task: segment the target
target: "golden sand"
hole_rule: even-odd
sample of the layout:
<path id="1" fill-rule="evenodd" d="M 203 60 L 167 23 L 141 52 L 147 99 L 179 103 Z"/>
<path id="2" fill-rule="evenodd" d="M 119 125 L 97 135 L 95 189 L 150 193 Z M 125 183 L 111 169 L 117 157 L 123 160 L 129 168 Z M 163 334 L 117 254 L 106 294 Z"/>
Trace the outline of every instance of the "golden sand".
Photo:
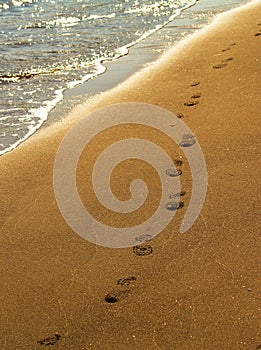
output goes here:
<path id="1" fill-rule="evenodd" d="M 260 184 L 260 88 L 261 36 L 257 35 L 261 29 L 261 1 L 222 16 L 213 24 L 171 50 L 161 59 L 116 88 L 80 106 L 63 123 L 46 129 L 0 159 L 1 207 L 1 256 L 2 260 L 1 305 L 1 349 L 41 349 L 47 346 L 57 349 L 129 349 L 134 350 L 179 349 L 207 350 L 214 349 L 258 349 L 261 343 L 258 325 L 258 273 L 260 265 L 260 249 L 258 244 L 260 199 L 258 195 L 258 181 Z M 182 113 L 184 121 L 197 137 L 205 156 L 209 178 L 207 198 L 200 217 L 189 231 L 181 235 L 178 230 L 190 198 L 191 182 L 188 164 L 184 158 L 182 188 L 185 192 L 184 205 L 163 232 L 150 242 L 151 254 L 139 257 L 132 248 L 110 249 L 89 243 L 70 229 L 60 213 L 55 200 L 53 188 L 53 166 L 56 153 L 66 131 L 80 118 L 96 108 L 115 103 L 132 101 L 149 103 L 160 106 L 176 114 Z M 119 197 L 123 186 L 123 200 L 129 195 L 118 175 L 133 176 L 122 168 L 112 182 L 112 188 Z M 88 177 L 84 170 L 78 172 L 77 179 L 82 193 Z M 95 156 L 95 145 L 82 161 L 82 170 Z M 116 303 L 106 303 L 105 296 L 118 298 Z M 159 187 L 151 183 L 154 198 L 159 193 Z M 104 146 L 113 139 L 109 133 L 103 140 Z M 94 197 L 89 205 L 97 211 Z M 193 106 L 185 105 L 192 101 L 200 102 Z M 121 217 L 114 218 L 120 225 Z M 144 210 L 140 218 L 147 215 Z"/>

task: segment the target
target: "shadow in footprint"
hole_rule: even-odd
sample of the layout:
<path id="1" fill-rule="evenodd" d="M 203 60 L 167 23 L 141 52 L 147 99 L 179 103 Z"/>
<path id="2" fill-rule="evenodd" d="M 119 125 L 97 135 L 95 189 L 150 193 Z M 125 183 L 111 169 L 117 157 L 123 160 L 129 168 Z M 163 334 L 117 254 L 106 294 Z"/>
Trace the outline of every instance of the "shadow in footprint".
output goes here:
<path id="1" fill-rule="evenodd" d="M 216 69 L 221 69 L 225 67 L 226 65 L 227 67 L 227 63 L 221 63 L 216 65 L 215 65 L 211 68 Z"/>
<path id="2" fill-rule="evenodd" d="M 142 234 L 136 237 L 135 236 L 135 241 L 138 243 L 142 243 L 150 241 L 153 238 L 152 235 L 145 233 L 146 234 Z"/>
<path id="3" fill-rule="evenodd" d="M 177 113 L 176 117 L 177 115 L 177 119 L 178 117 L 179 119 L 184 118 L 184 114 L 182 113 Z"/>
<path id="4" fill-rule="evenodd" d="M 201 97 L 201 94 L 199 93 L 197 93 L 191 96 L 192 99 L 197 99 Z"/>
<path id="5" fill-rule="evenodd" d="M 185 103 L 184 102 L 184 106 L 194 106 L 200 102 L 197 101 L 189 101 Z"/>
<path id="6" fill-rule="evenodd" d="M 230 50 L 230 46 L 229 48 L 222 49 L 221 52 L 225 52 Z"/>
<path id="7" fill-rule="evenodd" d="M 200 85 L 200 82 L 195 82 L 191 84 L 191 88 L 192 87 Z"/>
<path id="8" fill-rule="evenodd" d="M 186 193 L 186 191 L 181 191 L 179 192 L 174 194 L 170 194 L 169 197 L 171 199 L 177 198 L 176 199 L 181 197 L 185 195 Z"/>
<path id="9" fill-rule="evenodd" d="M 176 177 L 181 175 L 182 174 L 182 170 L 180 169 L 171 168 L 167 169 L 165 173 L 167 173 L 165 174 L 171 177 Z"/>
<path id="10" fill-rule="evenodd" d="M 180 147 L 189 147 L 193 146 L 196 142 L 196 139 L 194 135 L 192 134 L 184 134 L 182 138 L 182 140 L 179 144 Z"/>
<path id="11" fill-rule="evenodd" d="M 136 277 L 135 276 L 131 276 L 126 278 L 120 279 L 117 281 L 117 285 L 122 285 L 122 286 L 124 285 L 129 286 L 132 282 L 136 281 Z"/>
<path id="12" fill-rule="evenodd" d="M 184 207 L 184 202 L 182 201 L 170 201 L 172 202 L 168 202 L 165 207 L 166 207 L 167 210 L 171 211 L 175 211 Z"/>
<path id="13" fill-rule="evenodd" d="M 229 51 L 231 48 L 231 47 L 236 45 L 236 43 L 232 43 L 229 47 L 226 48 L 221 50 L 221 52 Z"/>
<path id="14" fill-rule="evenodd" d="M 261 33 L 257 33 L 256 32 L 255 37 L 261 36 Z"/>
<path id="15" fill-rule="evenodd" d="M 233 60 L 233 58 L 231 57 L 229 58 L 224 59 L 220 62 L 228 62 Z"/>
<path id="16" fill-rule="evenodd" d="M 52 345 L 56 345 L 54 344 L 62 337 L 58 334 L 55 334 L 54 336 L 42 339 L 42 340 L 37 341 L 38 344 L 46 346 Z"/>
<path id="17" fill-rule="evenodd" d="M 183 165 L 183 161 L 179 159 L 175 159 L 174 162 L 175 165 L 178 166 L 182 166 Z"/>
<path id="18" fill-rule="evenodd" d="M 105 297 L 105 301 L 108 303 L 115 303 L 120 301 L 126 298 L 129 293 L 129 290 L 123 291 L 119 291 L 115 290 L 108 293 Z"/>

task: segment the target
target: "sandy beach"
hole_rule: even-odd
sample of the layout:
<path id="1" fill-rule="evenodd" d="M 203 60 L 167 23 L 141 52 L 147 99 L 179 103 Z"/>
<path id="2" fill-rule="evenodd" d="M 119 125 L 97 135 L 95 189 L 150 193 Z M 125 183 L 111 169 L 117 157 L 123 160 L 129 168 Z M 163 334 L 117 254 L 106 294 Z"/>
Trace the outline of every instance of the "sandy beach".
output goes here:
<path id="1" fill-rule="evenodd" d="M 40 131 L 16 149 L 0 158 L 1 214 L 0 218 L 2 275 L 1 292 L 1 349 L 7 350 L 51 348 L 55 349 L 94 350 L 120 349 L 141 350 L 172 349 L 219 350 L 260 349 L 260 248 L 259 244 L 260 222 L 260 194 L 260 142 L 261 2 L 257 1 L 221 16 L 211 25 L 174 47 L 160 59 L 115 88 L 87 101 L 58 123 Z M 114 249 L 95 245 L 80 237 L 67 225 L 56 203 L 53 187 L 53 170 L 56 153 L 65 134 L 81 118 L 101 107 L 120 102 L 141 102 L 160 106 L 181 117 L 195 135 L 205 156 L 208 173 L 208 192 L 201 214 L 189 231 L 184 234 L 178 232 L 190 199 L 192 184 L 188 163 L 177 147 L 174 157 L 182 160 L 182 186 L 184 207 L 179 209 L 174 219 L 156 238 L 149 242 L 150 255 L 138 256 L 132 248 Z M 129 130 L 119 130 L 114 134 L 108 133 L 93 143 L 94 147 L 86 150 L 80 160 L 77 181 L 83 202 L 95 215 L 101 212 L 100 206 L 88 190 L 90 175 L 87 170 L 96 158 L 96 151 L 121 138 L 130 137 Z M 106 223 L 113 225 L 130 225 L 147 218 L 154 209 L 150 199 L 157 198 L 160 190 L 154 177 L 149 177 L 144 169 L 145 177 L 152 192 L 149 202 L 141 213 L 137 212 L 134 217 L 105 213 Z M 121 179 L 134 177 L 137 167 L 119 168 L 111 182 L 112 191 L 122 200 L 127 200 L 130 193 Z M 143 136 L 153 139 L 148 130 L 143 130 Z M 114 296 L 118 302 L 107 302 L 109 296 Z M 138 176 L 143 174 L 141 165 Z M 165 149 L 169 147 L 166 140 Z"/>

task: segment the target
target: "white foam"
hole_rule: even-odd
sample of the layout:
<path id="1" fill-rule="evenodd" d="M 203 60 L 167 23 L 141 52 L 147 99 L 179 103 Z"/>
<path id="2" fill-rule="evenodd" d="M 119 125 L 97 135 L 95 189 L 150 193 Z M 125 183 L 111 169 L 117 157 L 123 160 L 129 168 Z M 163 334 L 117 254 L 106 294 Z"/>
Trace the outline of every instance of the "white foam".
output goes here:
<path id="1" fill-rule="evenodd" d="M 67 27 L 71 27 L 77 25 L 80 20 L 79 18 L 75 17 L 63 17 L 47 22 L 46 23 L 47 26 L 61 26 L 65 28 Z"/>
<path id="2" fill-rule="evenodd" d="M 6 153 L 15 148 L 20 144 L 27 139 L 41 127 L 48 117 L 48 113 L 55 107 L 57 103 L 63 99 L 63 91 L 66 89 L 70 89 L 102 74 L 106 71 L 106 67 L 102 63 L 102 62 L 114 60 L 128 54 L 129 50 L 128 49 L 146 38 L 166 25 L 176 17 L 184 10 L 190 7 L 196 3 L 196 0 L 194 0 L 181 9 L 177 10 L 170 16 L 168 20 L 143 34 L 136 40 L 124 46 L 118 48 L 115 54 L 112 58 L 104 57 L 101 58 L 92 62 L 81 63 L 82 68 L 92 65 L 95 67 L 95 72 L 87 74 L 80 79 L 69 82 L 66 87 L 55 92 L 56 96 L 52 101 L 45 101 L 41 107 L 34 109 L 30 109 L 29 113 L 32 119 L 36 118 L 37 120 L 36 125 L 28 126 L 28 132 L 19 140 L 10 146 L 1 151 L 0 150 L 0 155 Z M 62 17 L 46 23 L 46 25 L 50 26 L 54 25 L 58 26 L 67 27 L 77 25 L 80 19 L 76 17 Z M 89 19 L 115 18 L 115 13 L 107 15 L 92 15 L 86 18 Z M 44 73 L 37 70 L 32 70 L 31 74 L 42 74 Z M 152 6 L 156 7 L 161 5 L 156 3 Z M 6 79 L 14 81 L 16 77 Z M 143 11 L 144 7 L 138 10 Z M 71 69 L 68 65 L 66 69 Z"/>
<path id="3" fill-rule="evenodd" d="M 98 60 L 94 62 L 95 71 L 96 72 L 85 75 L 82 79 L 73 81 L 67 84 L 67 88 L 71 89 L 78 85 L 82 84 L 87 81 L 99 75 L 104 73 L 106 71 L 106 67 L 99 61 Z"/>
<path id="4" fill-rule="evenodd" d="M 115 13 L 111 13 L 113 14 L 105 15 L 90 15 L 90 16 L 85 19 L 87 19 L 91 20 L 96 19 L 113 18 L 115 17 Z"/>
<path id="5" fill-rule="evenodd" d="M 126 89 L 134 84 L 138 81 L 143 81 L 146 79 L 146 75 L 151 75 L 152 70 L 156 70 L 164 66 L 169 62 L 170 56 L 174 59 L 187 50 L 194 43 L 204 35 L 210 31 L 214 29 L 218 29 L 223 27 L 224 22 L 229 23 L 228 19 L 236 13 L 249 8 L 261 2 L 261 0 L 252 0 L 251 2 L 237 7 L 223 13 L 218 14 L 213 18 L 211 23 L 184 38 L 164 53 L 162 55 L 158 60 L 153 63 L 151 63 L 146 66 L 141 70 L 135 73 L 130 77 L 126 80 L 110 90 L 105 91 L 101 94 L 96 95 L 90 99 L 90 98 L 85 102 L 77 106 L 74 110 L 67 118 L 64 122 L 71 120 L 77 120 L 83 117 L 96 106 L 100 104 L 107 97 L 111 96 L 111 95 L 121 91 L 122 89 Z"/>
<path id="6" fill-rule="evenodd" d="M 63 93 L 64 89 L 60 89 L 55 91 L 55 97 L 53 100 L 47 101 L 44 102 L 42 107 L 37 108 L 29 110 L 29 114 L 28 117 L 36 118 L 39 120 L 35 121 L 35 125 L 30 124 L 27 126 L 28 132 L 20 139 L 19 140 L 3 150 L 0 151 L 0 155 L 4 154 L 14 149 L 15 148 L 32 135 L 41 127 L 43 123 L 47 120 L 48 114 L 51 110 L 59 101 L 63 99 Z"/>
<path id="7" fill-rule="evenodd" d="M 261 3 L 261 0 L 252 0 L 251 2 L 240 6 L 215 16 L 211 23 L 204 27 L 189 35 L 184 39 L 179 42 L 173 47 L 168 50 L 155 62 L 137 72 L 125 81 L 114 88 L 102 94 L 92 98 L 92 102 L 93 104 L 97 102 L 105 96 L 130 85 L 145 74 L 151 72 L 151 69 L 163 66 L 165 61 L 168 61 L 170 55 L 174 56 L 188 47 L 197 39 L 208 32 L 210 30 L 222 26 L 224 21 L 227 21 L 229 17 L 235 13 L 248 8 L 258 3 Z M 125 46 L 118 48 L 116 55 L 112 59 L 106 58 L 95 61 L 96 73 L 85 75 L 82 79 L 71 82 L 67 85 L 67 88 L 72 88 L 89 80 L 105 72 L 106 68 L 101 62 L 106 61 L 113 60 L 127 54 L 128 52 L 128 48 L 141 41 L 170 22 L 184 10 L 195 4 L 198 0 L 195 0 L 185 7 L 176 11 L 165 23 L 145 33 L 137 40 Z M 37 116 L 39 120 L 37 124 L 29 129 L 27 134 L 23 138 L 4 150 L 0 151 L 0 155 L 12 150 L 33 134 L 39 129 L 47 118 L 50 111 L 59 101 L 63 99 L 63 92 L 65 88 L 56 91 L 56 97 L 50 101 L 46 101 L 42 107 L 35 109 L 31 109 L 30 111 L 33 116 Z M 76 108 L 75 111 L 79 114 L 83 108 L 86 114 L 86 102 Z M 87 101 L 88 107 L 90 107 L 90 100 Z M 74 119 L 76 115 L 72 115 L 71 118 Z M 76 118 L 80 118 L 78 114 Z"/>
<path id="8" fill-rule="evenodd" d="M 203 27 L 188 35 L 173 46 L 163 53 L 159 59 L 152 63 L 150 63 L 141 70 L 135 73 L 128 79 L 112 89 L 114 91 L 130 85 L 134 83 L 138 78 L 143 77 L 144 79 L 144 74 L 151 73 L 151 69 L 161 67 L 168 61 L 170 56 L 174 57 L 183 52 L 193 44 L 197 41 L 196 40 L 207 34 L 212 30 L 222 28 L 225 23 L 229 23 L 228 19 L 237 13 L 252 7 L 261 2 L 261 0 L 252 0 L 251 2 L 237 7 L 229 10 L 223 13 L 218 14 L 214 16 L 211 22 Z M 112 93 L 109 90 L 108 93 Z"/>

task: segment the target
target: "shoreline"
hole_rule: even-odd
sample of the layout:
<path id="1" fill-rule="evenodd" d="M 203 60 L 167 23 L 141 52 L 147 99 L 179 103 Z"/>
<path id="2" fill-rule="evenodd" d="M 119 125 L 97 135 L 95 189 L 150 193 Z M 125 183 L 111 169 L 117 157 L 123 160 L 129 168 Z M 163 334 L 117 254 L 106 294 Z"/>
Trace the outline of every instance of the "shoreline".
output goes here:
<path id="1" fill-rule="evenodd" d="M 85 94 L 85 99 L 87 99 L 87 95 L 92 96 L 96 93 L 100 93 L 110 86 L 111 87 L 117 85 L 117 83 L 124 79 L 135 71 L 139 70 L 141 65 L 148 62 L 156 59 L 156 55 L 151 55 L 151 51 L 149 54 L 150 58 L 146 57 L 146 52 L 144 53 L 140 62 L 135 62 L 138 58 L 132 60 L 131 64 L 132 66 L 130 70 L 122 65 L 124 71 L 121 78 L 119 77 L 114 77 L 114 83 L 112 84 L 104 79 L 104 74 L 106 73 L 108 65 L 114 67 L 114 63 L 128 55 L 129 57 L 129 50 L 134 47 L 139 46 L 140 42 L 146 42 L 146 39 L 152 36 L 158 32 L 174 19 L 180 16 L 181 13 L 194 6 L 196 4 L 186 5 L 183 9 L 177 10 L 167 21 L 156 26 L 156 27 L 144 32 L 140 37 L 135 40 L 117 48 L 112 58 L 106 58 L 104 57 L 93 61 L 89 64 L 92 68 L 89 73 L 85 73 L 85 75 L 80 78 L 67 82 L 67 85 L 61 86 L 54 91 L 54 95 L 37 107 L 31 109 L 28 113 L 32 113 L 32 117 L 38 117 L 36 125 L 26 132 L 22 139 L 18 139 L 14 144 L 13 142 L 4 149 L 0 149 L 0 156 L 11 151 L 24 142 L 43 127 L 59 120 L 59 114 L 65 114 L 76 104 L 80 104 L 84 100 L 80 97 Z M 36 75 L 32 71 L 32 74 L 28 73 L 27 78 Z M 97 88 L 96 77 L 98 80 L 98 86 Z M 96 84 L 88 83 L 95 81 Z M 100 80 L 101 75 L 102 79 Z"/>
<path id="2" fill-rule="evenodd" d="M 196 13 L 200 14 L 206 4 L 198 2 L 184 10 L 161 28 L 130 46 L 128 46 L 128 53 L 114 60 L 102 61 L 101 63 L 105 66 L 106 70 L 104 74 L 99 75 L 95 78 L 89 80 L 82 84 L 78 85 L 71 89 L 67 89 L 64 95 L 69 96 L 89 95 L 93 96 L 112 89 L 125 81 L 136 73 L 142 71 L 145 67 L 158 60 L 164 53 L 185 40 L 198 31 L 210 25 L 218 14 L 226 13 L 235 8 L 239 8 L 245 4 L 229 4 L 227 9 L 219 8 L 215 10 L 213 14 L 209 14 L 206 19 L 202 19 L 198 22 L 189 17 Z M 122 73 L 120 76 L 116 76 L 116 70 Z M 249 1 L 245 1 L 246 5 Z"/>
<path id="3" fill-rule="evenodd" d="M 76 106 L 81 104 L 90 97 L 111 89 L 123 82 L 136 73 L 159 58 L 163 52 L 184 39 L 191 31 L 193 32 L 209 24 L 216 14 L 242 5 L 231 2 L 226 5 L 216 5 L 211 12 L 206 15 L 206 9 L 212 4 L 208 4 L 208 0 L 204 0 L 193 5 L 189 6 L 186 10 L 182 10 L 179 15 L 159 29 L 147 36 L 143 40 L 139 40 L 132 45 L 127 45 L 122 49 L 128 50 L 128 54 L 124 54 L 118 58 L 96 62 L 103 73 L 98 73 L 84 82 L 78 84 L 73 87 L 62 88 L 62 90 L 57 90 L 57 95 L 54 100 L 48 101 L 46 107 L 40 107 L 39 112 L 45 114 L 45 109 L 49 110 L 43 122 L 38 125 L 35 130 L 30 130 L 23 140 L 19 140 L 4 151 L 0 152 L 1 154 L 6 154 L 19 146 L 35 134 L 41 132 L 43 128 L 48 127 L 65 118 Z M 75 85 L 75 81 L 71 83 Z"/>
<path id="4" fill-rule="evenodd" d="M 67 89 L 64 94 L 65 98 L 61 102 L 61 106 L 56 106 L 52 112 L 55 116 L 47 120 L 43 128 L 40 128 L 35 135 L 41 137 L 41 133 L 46 134 L 50 128 L 59 128 L 61 124 L 70 123 L 70 119 L 77 119 L 80 113 L 83 118 L 85 114 L 80 112 L 81 106 L 87 106 L 87 113 L 91 111 L 94 105 L 108 96 L 130 84 L 136 80 L 141 79 L 143 75 L 149 70 L 162 64 L 172 56 L 178 55 L 180 51 L 190 45 L 194 46 L 194 40 L 196 40 L 209 31 L 219 26 L 218 21 L 224 16 L 229 16 L 245 7 L 251 6 L 254 1 L 250 1 L 240 5 L 236 5 L 228 10 L 214 15 L 198 28 L 193 30 L 192 34 L 186 34 L 184 38 L 178 37 L 173 44 L 169 44 L 164 48 L 165 45 L 160 49 L 164 51 L 157 54 L 153 54 L 150 59 L 143 57 L 139 63 L 135 60 L 142 51 L 146 45 L 154 42 L 153 37 L 172 26 L 176 19 L 171 22 L 142 41 L 129 48 L 129 53 L 114 61 L 110 61 L 102 63 L 106 68 L 106 72 L 84 83 L 71 89 Z M 76 99 L 76 103 L 69 103 L 66 107 L 66 98 Z M 201 4 L 197 3 L 185 11 L 188 11 L 197 8 Z M 123 69 L 123 73 L 121 77 L 117 76 L 117 71 L 119 68 Z M 58 115 L 63 113 L 65 116 L 62 120 Z M 127 67 L 129 62 L 131 68 Z M 187 23 L 186 18 L 183 23 Z M 65 104 L 65 110 L 63 107 Z"/>
<path id="5" fill-rule="evenodd" d="M 58 349 L 131 349 L 193 349 L 198 350 L 221 349 L 258 349 L 260 345 L 260 332 L 258 327 L 260 251 L 258 246 L 260 198 L 256 192 L 259 180 L 258 137 L 260 105 L 260 79 L 261 1 L 256 1 L 218 16 L 214 22 L 171 49 L 158 60 L 116 87 L 77 106 L 67 119 L 44 129 L 14 150 L 0 158 L 0 178 L 2 197 L 2 214 L 0 218 L 3 263 L 2 290 L 4 301 L 2 308 L 2 323 L 4 338 L 0 343 L 3 350 L 38 349 L 51 344 Z M 150 244 L 152 251 L 149 256 L 137 256 L 131 248 L 111 249 L 92 244 L 79 237 L 65 222 L 58 209 L 53 192 L 53 166 L 57 150 L 66 132 L 81 118 L 90 112 L 111 104 L 125 102 L 140 102 L 157 105 L 175 114 L 182 113 L 182 119 L 194 133 L 201 146 L 207 163 L 209 182 L 207 197 L 202 212 L 191 229 L 182 236 L 178 230 L 188 206 L 192 186 L 189 166 L 184 156 L 175 149 L 175 156 L 183 160 L 181 181 L 184 192 L 184 207 L 179 210 L 174 219 Z M 95 151 L 81 159 L 77 180 L 81 194 L 87 182 L 86 170 L 95 157 Z M 112 179 L 112 186 L 118 195 L 129 195 L 121 180 L 132 171 L 121 169 Z M 155 197 L 158 193 L 155 179 L 148 174 L 148 183 Z M 95 145 L 101 147 L 115 135 L 109 135 Z M 112 295 L 119 301 L 115 303 L 105 302 L 108 295 Z M 96 202 L 89 200 L 95 212 Z M 195 105 L 187 105 L 192 101 L 198 101 Z M 127 136 L 123 130 L 121 137 Z"/>

